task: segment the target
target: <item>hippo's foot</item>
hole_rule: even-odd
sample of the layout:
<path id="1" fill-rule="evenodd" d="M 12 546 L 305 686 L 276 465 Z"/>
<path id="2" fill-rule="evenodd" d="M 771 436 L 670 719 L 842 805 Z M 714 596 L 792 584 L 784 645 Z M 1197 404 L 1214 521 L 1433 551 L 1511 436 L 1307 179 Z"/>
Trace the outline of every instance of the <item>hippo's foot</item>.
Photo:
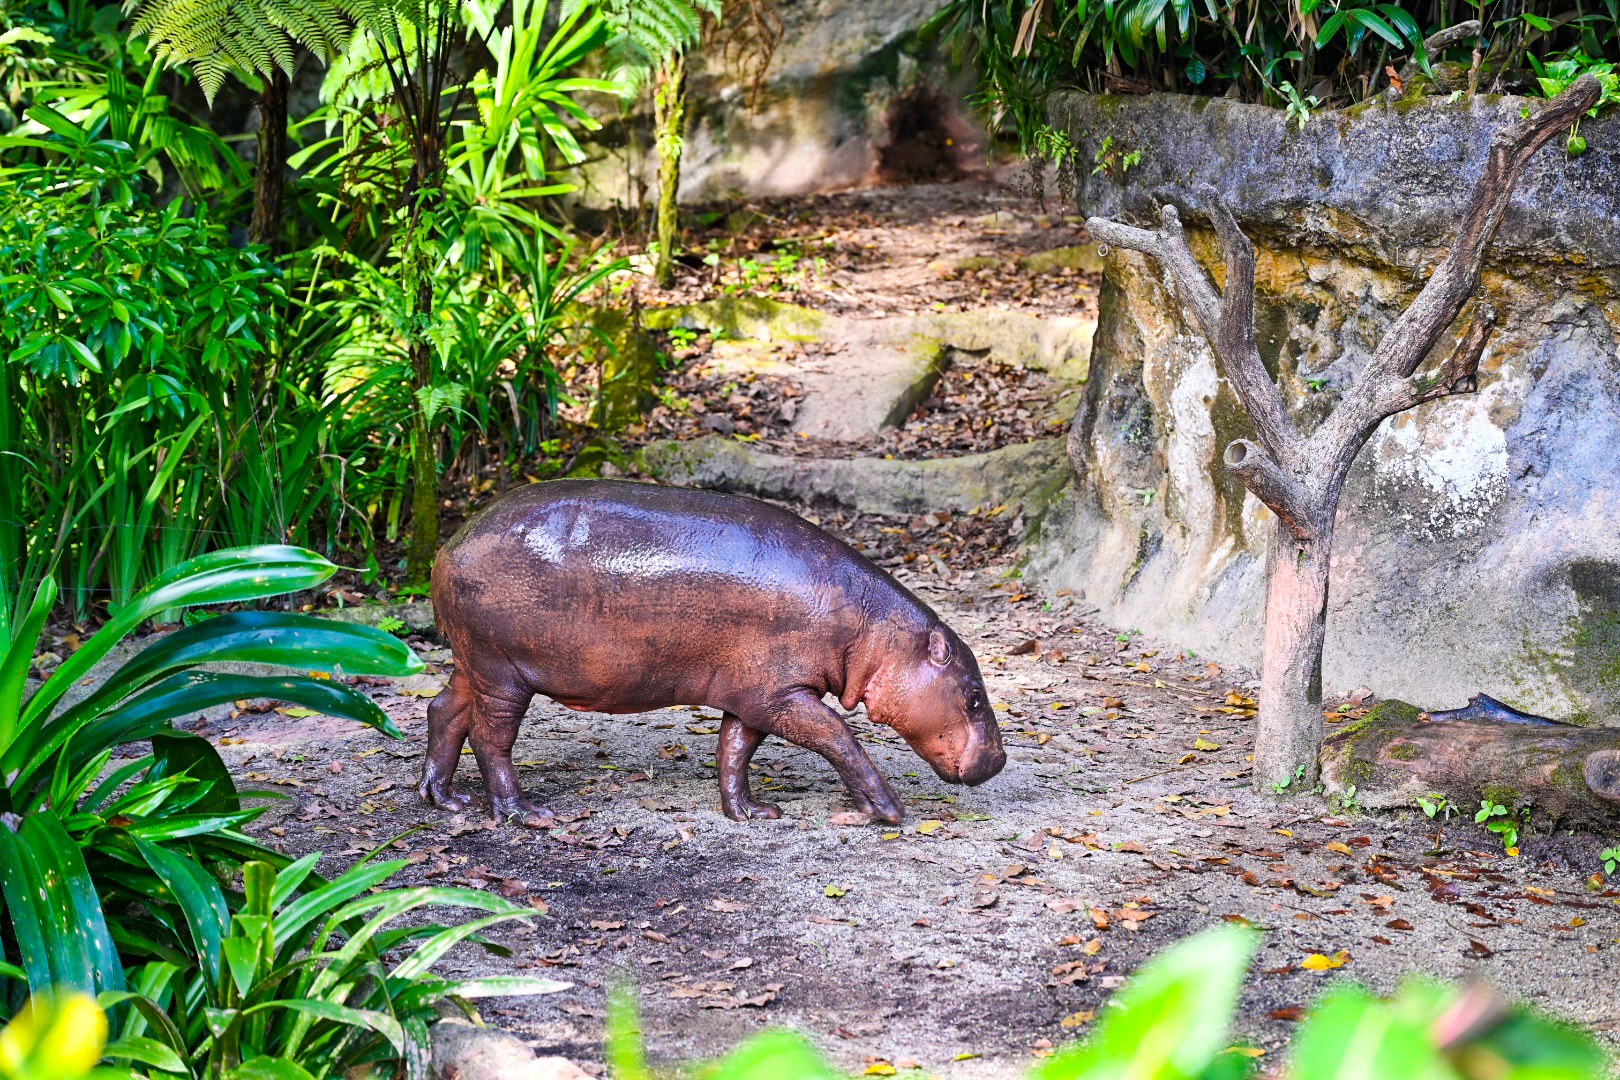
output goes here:
<path id="1" fill-rule="evenodd" d="M 728 818 L 739 821 L 754 819 L 779 819 L 782 815 L 782 810 L 777 804 L 755 800 L 746 794 L 722 799 L 723 811 Z"/>
<path id="2" fill-rule="evenodd" d="M 851 800 L 860 812 L 875 820 L 898 824 L 904 820 L 904 811 L 896 797 L 885 785 L 875 800 L 862 792 L 851 790 Z"/>
<path id="3" fill-rule="evenodd" d="M 471 804 L 471 797 L 454 792 L 447 781 L 423 781 L 417 788 L 418 793 L 423 800 L 442 810 L 454 813 L 465 811 Z"/>
<path id="4" fill-rule="evenodd" d="M 556 824 L 555 816 L 552 811 L 522 796 L 506 798 L 496 798 L 491 801 L 495 820 L 505 823 L 514 819 L 527 828 L 550 828 Z"/>

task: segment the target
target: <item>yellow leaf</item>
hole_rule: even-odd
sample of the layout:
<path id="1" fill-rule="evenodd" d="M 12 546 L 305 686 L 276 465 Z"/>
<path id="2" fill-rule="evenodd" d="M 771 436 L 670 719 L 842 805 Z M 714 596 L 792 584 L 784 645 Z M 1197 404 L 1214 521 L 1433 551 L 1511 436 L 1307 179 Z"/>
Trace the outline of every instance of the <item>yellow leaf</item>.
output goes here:
<path id="1" fill-rule="evenodd" d="M 923 835 L 929 835 L 937 831 L 943 827 L 944 822 L 936 819 L 927 819 L 920 822 L 916 828 L 916 832 Z"/>
<path id="2" fill-rule="evenodd" d="M 846 895 L 848 891 L 847 889 L 836 885 L 827 885 L 824 889 L 824 895 L 829 898 L 840 898 Z"/>
<path id="3" fill-rule="evenodd" d="M 1582 918 L 1577 916 L 1572 919 L 1569 924 L 1572 927 L 1579 927 L 1585 925 L 1586 921 Z"/>
<path id="4" fill-rule="evenodd" d="M 277 707 L 275 711 L 286 716 L 300 718 L 318 715 L 317 711 L 312 709 L 300 707 Z"/>
<path id="5" fill-rule="evenodd" d="M 1219 744 L 1202 738 L 1195 739 L 1194 749 L 1200 751 L 1209 752 L 1218 751 L 1220 748 Z"/>
<path id="6" fill-rule="evenodd" d="M 1510 857 L 1517 857 L 1519 854 L 1519 847 L 1506 847 L 1505 854 Z"/>
<path id="7" fill-rule="evenodd" d="M 1058 860 L 1064 858 L 1064 852 L 1060 845 L 1055 841 L 1049 845 L 1047 853 L 1050 859 Z"/>
<path id="8" fill-rule="evenodd" d="M 1303 970 L 1322 971 L 1342 967 L 1348 955 L 1341 953 L 1332 958 L 1321 954 L 1311 954 L 1304 959 L 1300 965 Z"/>
<path id="9" fill-rule="evenodd" d="M 1230 1053 L 1253 1058 L 1257 1058 L 1266 1054 L 1265 1048 L 1246 1046 L 1233 1046 L 1226 1049 L 1224 1053 Z"/>
<path id="10" fill-rule="evenodd" d="M 1096 1015 L 1093 1010 L 1083 1010 L 1064 1016 L 1060 1022 L 1061 1027 L 1068 1029 L 1080 1027 L 1093 1021 Z"/>
<path id="11" fill-rule="evenodd" d="M 1551 897 L 1556 895 L 1556 890 L 1539 888 L 1532 886 L 1526 886 L 1526 891 L 1546 897 Z"/>
<path id="12" fill-rule="evenodd" d="M 1350 847 L 1340 842 L 1331 842 L 1325 845 L 1325 849 L 1348 855 L 1352 855 L 1353 853 Z"/>
<path id="13" fill-rule="evenodd" d="M 882 840 L 891 840 L 899 838 L 901 834 L 897 832 L 882 833 Z"/>
<path id="14" fill-rule="evenodd" d="M 875 1063 L 868 1065 L 863 1075 L 880 1075 L 885 1076 L 896 1075 L 897 1070 L 894 1065 L 886 1063 Z"/>
<path id="15" fill-rule="evenodd" d="M 1292 831 L 1287 829 L 1280 828 L 1278 829 L 1272 830 L 1277 834 L 1292 838 L 1294 834 Z"/>

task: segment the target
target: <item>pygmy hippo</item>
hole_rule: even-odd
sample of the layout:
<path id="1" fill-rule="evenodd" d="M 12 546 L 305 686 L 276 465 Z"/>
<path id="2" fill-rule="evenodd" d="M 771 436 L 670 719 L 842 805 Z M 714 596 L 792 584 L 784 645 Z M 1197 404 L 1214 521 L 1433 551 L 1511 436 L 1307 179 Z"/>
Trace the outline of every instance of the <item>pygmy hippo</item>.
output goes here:
<path id="1" fill-rule="evenodd" d="M 455 673 L 428 709 L 428 742 L 419 793 L 439 808 L 460 811 L 470 802 L 449 785 L 468 737 L 498 818 L 539 825 L 552 815 L 524 797 L 510 757 L 521 721 L 536 692 L 581 712 L 636 713 L 674 705 L 706 705 L 722 711 L 717 762 L 723 811 L 733 819 L 780 817 L 780 808 L 751 796 L 747 765 L 765 736 L 773 734 L 823 755 L 839 773 L 860 811 L 891 823 L 902 820 L 902 805 L 838 713 L 821 700 L 830 691 L 847 710 L 864 701 L 871 720 L 893 727 L 946 782 L 978 784 L 999 773 L 1006 759 L 975 657 L 926 604 L 858 552 L 787 511 L 745 497 L 612 480 L 556 480 L 513 490 L 471 518 L 438 556 L 431 583 L 436 618 L 454 653 Z"/>

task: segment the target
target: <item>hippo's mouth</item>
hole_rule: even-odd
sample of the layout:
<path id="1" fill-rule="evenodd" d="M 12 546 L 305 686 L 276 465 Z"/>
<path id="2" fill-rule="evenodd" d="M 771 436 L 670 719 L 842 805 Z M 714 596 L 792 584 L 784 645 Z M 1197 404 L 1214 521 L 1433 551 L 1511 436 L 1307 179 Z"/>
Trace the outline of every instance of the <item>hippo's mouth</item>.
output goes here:
<path id="1" fill-rule="evenodd" d="M 998 774 L 1006 764 L 1006 755 L 1004 750 L 998 748 L 992 751 L 976 755 L 971 761 L 958 763 L 953 770 L 937 764 L 932 766 L 940 779 L 948 783 L 975 786 L 983 783 Z"/>

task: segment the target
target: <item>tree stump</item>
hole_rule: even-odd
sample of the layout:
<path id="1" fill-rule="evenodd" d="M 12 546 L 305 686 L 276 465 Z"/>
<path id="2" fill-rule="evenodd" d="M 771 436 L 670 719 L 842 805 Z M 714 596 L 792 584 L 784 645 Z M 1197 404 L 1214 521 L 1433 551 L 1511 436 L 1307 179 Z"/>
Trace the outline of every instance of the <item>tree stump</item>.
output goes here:
<path id="1" fill-rule="evenodd" d="M 1613 828 L 1620 820 L 1620 728 L 1588 727 L 1558 723 L 1526 723 L 1484 719 L 1433 720 L 1413 705 L 1391 700 L 1376 707 L 1366 718 L 1329 733 L 1321 757 L 1322 779 L 1327 790 L 1343 794 L 1354 788 L 1354 801 L 1367 808 L 1417 807 L 1419 796 L 1442 795 L 1452 807 L 1472 813 L 1483 799 L 1517 810 L 1530 806 L 1537 826 Z"/>

